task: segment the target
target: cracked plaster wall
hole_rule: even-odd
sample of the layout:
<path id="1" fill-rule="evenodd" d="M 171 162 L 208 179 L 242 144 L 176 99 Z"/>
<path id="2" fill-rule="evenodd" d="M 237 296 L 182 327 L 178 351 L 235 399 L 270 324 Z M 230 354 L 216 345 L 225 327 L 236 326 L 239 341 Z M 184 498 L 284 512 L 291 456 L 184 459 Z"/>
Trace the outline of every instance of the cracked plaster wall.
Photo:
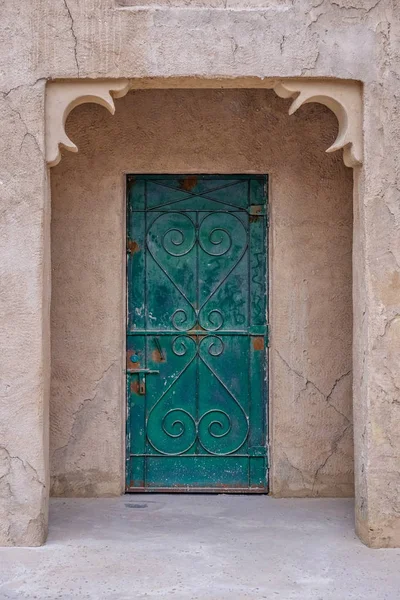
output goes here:
<path id="1" fill-rule="evenodd" d="M 48 483 L 48 444 L 49 326 L 49 239 L 44 240 L 43 229 L 49 226 L 49 197 L 44 155 L 44 129 L 43 114 L 45 81 L 41 79 L 32 85 L 22 83 L 14 88 L 7 86 L 0 93 L 0 164 L 0 313 L 1 317 L 0 336 L 1 355 L 0 366 L 0 545 L 38 545 L 44 542 L 47 533 Z"/>
<path id="2" fill-rule="evenodd" d="M 120 492 L 123 484 L 123 454 L 122 441 L 124 393 L 122 384 L 124 329 L 124 272 L 122 259 L 124 235 L 123 172 L 185 173 L 189 172 L 220 173 L 269 173 L 271 177 L 271 295 L 272 299 L 271 338 L 272 492 L 278 495 L 293 496 L 320 495 L 337 496 L 353 494 L 353 458 L 351 376 L 351 285 L 352 171 L 344 167 L 340 155 L 325 155 L 324 150 L 335 137 L 338 123 L 332 113 L 319 105 L 307 105 L 292 119 L 287 114 L 288 103 L 268 90 L 151 90 L 134 92 L 116 102 L 117 110 L 113 118 L 104 109 L 88 105 L 75 109 L 68 120 L 67 132 L 80 148 L 79 155 L 67 154 L 52 172 L 52 264 L 53 270 L 52 331 L 51 467 L 53 495 L 102 495 Z"/>
<path id="3" fill-rule="evenodd" d="M 49 246 L 47 169 L 43 159 L 44 141 L 44 88 L 46 79 L 86 77 L 147 78 L 147 85 L 154 85 L 157 77 L 187 77 L 192 85 L 202 85 L 204 79 L 218 77 L 232 79 L 235 86 L 247 76 L 260 83 L 263 77 L 330 77 L 362 80 L 364 88 L 364 166 L 355 176 L 355 213 L 353 273 L 354 324 L 353 349 L 356 504 L 356 528 L 361 538 L 371 546 L 394 546 L 400 544 L 400 417 L 399 413 L 400 287 L 398 276 L 400 261 L 400 134 L 397 122 L 400 110 L 400 4 L 392 0 L 269 0 L 258 8 L 242 9 L 246 2 L 227 9 L 162 7 L 118 7 L 114 0 L 24 0 L 24 4 L 10 0 L 0 0 L 0 113 L 2 129 L 0 139 L 0 217 L 1 279 L 0 312 L 5 318 L 0 333 L 2 360 L 0 364 L 0 445 L 35 469 L 46 488 L 32 487 L 29 472 L 20 470 L 19 492 L 0 495 L 0 544 L 42 544 L 46 534 L 47 510 L 47 425 L 49 362 L 48 358 Z M 292 369 L 299 369 L 281 353 Z"/>

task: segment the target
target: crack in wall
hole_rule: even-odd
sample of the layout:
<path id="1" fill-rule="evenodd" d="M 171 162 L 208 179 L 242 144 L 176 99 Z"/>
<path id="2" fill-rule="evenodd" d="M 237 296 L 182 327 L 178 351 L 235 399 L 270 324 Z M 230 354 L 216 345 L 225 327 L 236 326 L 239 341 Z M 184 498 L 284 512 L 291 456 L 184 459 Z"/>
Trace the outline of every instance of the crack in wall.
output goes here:
<path id="1" fill-rule="evenodd" d="M 304 380 L 305 384 L 303 388 L 299 391 L 295 399 L 295 403 L 298 400 L 301 393 L 306 390 L 309 385 L 310 385 L 324 398 L 328 405 L 332 408 L 348 422 L 346 423 L 351 423 L 348 417 L 343 413 L 332 403 L 331 398 L 336 388 L 341 381 L 352 373 L 351 369 L 346 372 L 337 378 L 334 382 L 329 393 L 325 394 L 314 382 L 310 380 L 304 375 L 298 371 L 293 368 L 286 360 L 276 348 L 275 350 L 276 353 L 289 370 L 290 371 L 300 378 Z"/>
<path id="2" fill-rule="evenodd" d="M 369 14 L 370 12 L 376 8 L 377 8 L 381 1 L 382 0 L 377 0 L 375 4 L 373 4 L 370 8 L 366 8 L 363 6 L 355 6 L 351 5 L 347 6 L 344 6 L 333 0 L 332 0 L 331 5 L 339 8 L 339 10 L 348 11 L 348 10 L 363 11 L 365 15 Z"/>
<path id="3" fill-rule="evenodd" d="M 5 98 L 9 98 L 8 97 L 11 93 L 21 89 L 22 88 L 31 87 L 35 87 L 39 82 L 43 82 L 47 81 L 47 77 L 41 77 L 37 79 L 32 83 L 24 83 L 10 88 L 5 92 L 0 90 L 0 94 Z"/>
<path id="4" fill-rule="evenodd" d="M 321 471 L 326 465 L 332 456 L 337 452 L 338 446 L 340 442 L 344 437 L 347 431 L 352 427 L 352 423 L 348 423 L 343 430 L 336 439 L 332 442 L 332 446 L 330 451 L 328 455 L 316 470 L 315 473 L 312 488 L 313 493 L 316 485 L 318 476 Z"/>
<path id="5" fill-rule="evenodd" d="M 99 387 L 103 382 L 108 373 L 112 368 L 120 359 L 114 359 L 110 364 L 103 372 L 99 378 L 95 381 L 92 394 L 90 397 L 83 399 L 77 409 L 73 412 L 71 416 L 73 421 L 71 429 L 66 443 L 58 448 L 54 449 L 52 454 L 52 458 L 53 458 L 64 450 L 67 449 L 71 441 L 76 439 L 75 433 L 78 421 L 78 415 L 86 409 L 88 405 L 92 404 L 96 399 L 99 391 Z"/>
<path id="6" fill-rule="evenodd" d="M 349 376 L 352 372 L 352 368 L 339 377 L 335 381 L 329 393 L 326 397 L 326 402 L 339 414 L 344 418 L 345 418 L 348 423 L 351 423 L 350 419 L 343 413 L 331 402 L 331 398 L 335 390 L 338 385 L 344 378 Z"/>
<path id="7" fill-rule="evenodd" d="M 25 132 L 19 148 L 20 153 L 24 142 L 27 137 L 31 137 L 33 140 L 43 160 L 45 160 L 44 153 L 35 135 L 31 133 L 28 126 L 21 113 L 19 109 L 15 108 L 8 97 L 10 93 L 24 86 L 21 85 L 10 89 L 7 93 L 1 92 L 0 93 L 7 102 L 8 105 L 13 114 L 17 115 L 22 124 L 25 129 Z"/>
<path id="8" fill-rule="evenodd" d="M 46 484 L 42 482 L 40 478 L 36 469 L 27 461 L 22 459 L 18 456 L 11 455 L 6 446 L 0 446 L 0 450 L 2 450 L 6 453 L 6 457 L 8 461 L 8 471 L 4 475 L 0 477 L 0 480 L 7 476 L 11 474 L 11 463 L 13 459 L 20 462 L 25 470 L 26 471 L 29 469 L 33 472 L 34 478 L 43 488 L 46 488 Z"/>
<path id="9" fill-rule="evenodd" d="M 352 370 L 350 369 L 335 379 L 328 394 L 324 394 L 320 388 L 314 383 L 297 370 L 293 368 L 277 349 L 274 349 L 276 353 L 287 368 L 291 372 L 304 381 L 304 385 L 297 395 L 295 401 L 299 399 L 301 393 L 305 391 L 308 386 L 312 386 L 322 397 L 330 407 L 344 419 L 345 423 L 344 427 L 337 437 L 330 442 L 331 448 L 328 454 L 317 468 L 315 471 L 311 488 L 312 493 L 314 494 L 319 475 L 333 455 L 337 452 L 338 446 L 348 430 L 353 426 L 352 421 L 332 403 L 332 397 L 335 391 L 342 380 L 351 375 Z M 301 473 L 304 481 L 304 476 L 301 470 L 294 466 L 288 457 L 286 453 L 282 450 L 284 456 L 290 466 Z"/>
<path id="10" fill-rule="evenodd" d="M 300 474 L 302 482 L 302 485 L 304 489 L 307 489 L 307 486 L 305 480 L 303 471 L 298 467 L 297 467 L 293 464 L 284 450 L 282 450 L 282 454 L 283 454 L 287 462 L 293 470 L 294 470 Z"/>
<path id="11" fill-rule="evenodd" d="M 77 48 L 78 44 L 78 40 L 74 29 L 75 25 L 74 19 L 72 15 L 71 11 L 67 2 L 67 0 L 63 0 L 64 5 L 66 10 L 67 11 L 70 22 L 70 29 L 74 42 L 74 54 L 77 71 L 78 77 L 80 76 L 80 69 L 78 59 Z"/>
<path id="12" fill-rule="evenodd" d="M 400 314 L 397 313 L 392 317 L 386 321 L 383 333 L 378 336 L 380 338 L 381 338 L 385 337 L 388 331 L 392 325 L 394 321 L 395 321 L 400 318 Z"/>

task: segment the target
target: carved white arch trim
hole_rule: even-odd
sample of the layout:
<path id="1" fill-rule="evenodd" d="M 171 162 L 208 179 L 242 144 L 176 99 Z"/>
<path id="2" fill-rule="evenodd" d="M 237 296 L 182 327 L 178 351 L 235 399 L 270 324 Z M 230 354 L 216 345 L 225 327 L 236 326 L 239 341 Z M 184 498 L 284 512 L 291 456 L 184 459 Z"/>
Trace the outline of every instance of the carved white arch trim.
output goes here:
<path id="1" fill-rule="evenodd" d="M 314 102 L 325 104 L 337 117 L 339 128 L 336 140 L 325 152 L 333 152 L 343 147 L 343 159 L 346 166 L 355 167 L 362 164 L 363 154 L 363 118 L 361 85 L 357 82 L 352 81 L 324 80 L 306 80 L 299 79 L 279 81 L 274 87 L 276 94 L 283 98 L 295 98 L 289 110 L 290 116 L 303 104 Z"/>
<path id="2" fill-rule="evenodd" d="M 292 114 L 303 104 L 317 102 L 325 105 L 336 115 L 339 125 L 338 137 L 326 152 L 332 152 L 342 148 L 344 163 L 349 167 L 355 167 L 362 164 L 363 139 L 362 134 L 363 117 L 361 84 L 355 81 L 307 79 L 267 79 L 261 80 L 252 78 L 246 85 L 243 84 L 237 87 L 256 87 L 273 88 L 277 95 L 283 98 L 294 98 L 288 114 Z M 46 160 L 50 167 L 57 165 L 61 158 L 60 147 L 77 153 L 78 149 L 65 133 L 65 126 L 68 115 L 78 105 L 89 102 L 96 103 L 106 107 L 113 115 L 115 111 L 114 98 L 124 97 L 131 88 L 149 87 L 134 80 L 123 79 L 119 80 L 79 80 L 72 82 L 52 82 L 47 85 L 46 94 Z M 206 84 L 193 78 L 181 85 L 174 85 L 167 80 L 158 86 L 156 82 L 153 87 L 219 87 L 235 87 L 233 80 L 211 80 Z"/>
<path id="3" fill-rule="evenodd" d="M 113 115 L 115 111 L 114 98 L 124 97 L 130 88 L 129 80 L 111 80 L 105 81 L 93 80 L 95 81 L 61 82 L 48 83 L 46 91 L 46 104 L 45 108 L 46 128 L 46 160 L 50 167 L 57 165 L 61 159 L 60 146 L 72 152 L 78 152 L 77 146 L 70 140 L 65 131 L 66 118 L 74 108 L 83 103 L 96 103 L 107 108 Z"/>

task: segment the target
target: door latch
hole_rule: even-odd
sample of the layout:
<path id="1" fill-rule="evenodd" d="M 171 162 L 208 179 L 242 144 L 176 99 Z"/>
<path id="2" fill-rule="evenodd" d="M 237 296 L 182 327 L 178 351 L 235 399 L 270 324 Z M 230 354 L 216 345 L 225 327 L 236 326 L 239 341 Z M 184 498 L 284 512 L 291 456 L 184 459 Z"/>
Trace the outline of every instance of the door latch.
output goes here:
<path id="1" fill-rule="evenodd" d="M 155 374 L 159 374 L 159 370 L 141 369 L 128 369 L 125 371 L 129 374 L 138 374 L 139 376 L 139 394 L 141 395 L 145 395 L 146 391 L 146 375 Z"/>

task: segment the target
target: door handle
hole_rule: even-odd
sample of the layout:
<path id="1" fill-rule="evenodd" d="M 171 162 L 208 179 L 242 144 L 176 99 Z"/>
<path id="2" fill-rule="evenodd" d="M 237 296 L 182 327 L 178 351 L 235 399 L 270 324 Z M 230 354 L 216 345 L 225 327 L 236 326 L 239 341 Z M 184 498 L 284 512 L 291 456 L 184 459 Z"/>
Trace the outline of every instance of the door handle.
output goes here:
<path id="1" fill-rule="evenodd" d="M 153 340 L 155 344 L 157 350 L 159 354 L 160 358 L 161 361 L 165 361 L 165 355 L 161 347 L 161 345 L 159 339 L 156 337 L 154 337 Z"/>
<path id="2" fill-rule="evenodd" d="M 151 374 L 159 374 L 159 370 L 141 369 L 128 369 L 125 371 L 129 374 L 139 374 L 139 394 L 141 395 L 145 395 L 146 391 L 146 383 L 145 376 Z"/>

